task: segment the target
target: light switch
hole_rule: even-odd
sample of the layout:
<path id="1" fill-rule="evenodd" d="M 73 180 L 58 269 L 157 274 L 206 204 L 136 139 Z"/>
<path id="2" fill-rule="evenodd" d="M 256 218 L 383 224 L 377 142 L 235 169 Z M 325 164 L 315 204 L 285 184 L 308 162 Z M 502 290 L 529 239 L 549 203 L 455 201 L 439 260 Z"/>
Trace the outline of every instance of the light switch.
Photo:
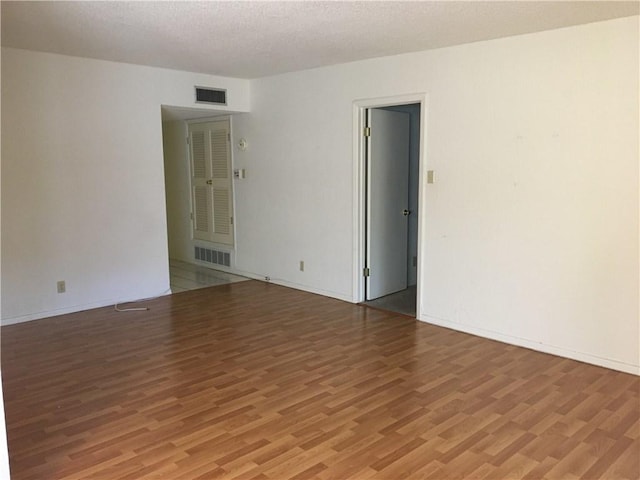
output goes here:
<path id="1" fill-rule="evenodd" d="M 428 170 L 427 173 L 427 183 L 429 184 L 433 184 L 434 182 L 434 171 L 432 170 Z"/>

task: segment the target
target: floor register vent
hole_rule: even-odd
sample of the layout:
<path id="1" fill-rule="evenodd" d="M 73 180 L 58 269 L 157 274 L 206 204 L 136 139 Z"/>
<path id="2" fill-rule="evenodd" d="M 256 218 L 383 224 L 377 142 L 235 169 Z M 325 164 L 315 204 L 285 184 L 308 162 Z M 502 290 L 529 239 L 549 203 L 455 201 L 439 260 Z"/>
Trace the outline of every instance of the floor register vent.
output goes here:
<path id="1" fill-rule="evenodd" d="M 196 246 L 195 249 L 195 259 L 217 265 L 221 265 L 223 266 L 230 267 L 230 253 L 210 249 Z"/>

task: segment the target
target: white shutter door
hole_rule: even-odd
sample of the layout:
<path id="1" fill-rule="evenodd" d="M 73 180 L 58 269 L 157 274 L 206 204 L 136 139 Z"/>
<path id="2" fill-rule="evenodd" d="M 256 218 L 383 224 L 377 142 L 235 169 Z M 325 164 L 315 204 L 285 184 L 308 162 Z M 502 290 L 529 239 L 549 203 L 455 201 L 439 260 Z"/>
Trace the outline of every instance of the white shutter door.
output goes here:
<path id="1" fill-rule="evenodd" d="M 219 243 L 233 245 L 232 210 L 232 179 L 230 142 L 229 137 L 230 133 L 229 122 L 227 121 L 216 122 L 210 132 L 213 194 L 213 230 L 212 241 Z"/>
<path id="2" fill-rule="evenodd" d="M 191 186 L 192 190 L 193 212 L 193 238 L 200 240 L 211 241 L 212 227 L 212 223 L 211 219 L 213 208 L 213 202 L 211 189 L 207 182 L 210 176 L 210 171 L 208 159 L 207 142 L 208 133 L 199 125 L 190 128 L 190 141 L 192 176 Z"/>
<path id="3" fill-rule="evenodd" d="M 193 234 L 194 239 L 209 241 L 233 246 L 232 209 L 232 186 L 230 141 L 229 137 L 230 129 L 228 120 L 190 125 L 189 130 L 192 174 Z"/>

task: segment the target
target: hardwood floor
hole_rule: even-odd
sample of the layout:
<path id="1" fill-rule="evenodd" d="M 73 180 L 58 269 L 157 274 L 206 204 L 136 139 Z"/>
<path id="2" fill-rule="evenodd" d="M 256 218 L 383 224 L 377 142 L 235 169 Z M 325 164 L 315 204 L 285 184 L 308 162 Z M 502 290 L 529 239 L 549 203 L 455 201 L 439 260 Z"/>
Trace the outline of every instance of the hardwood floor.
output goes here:
<path id="1" fill-rule="evenodd" d="M 640 479 L 640 378 L 428 325 L 410 318 L 256 281 L 249 281 L 175 294 L 147 302 L 150 311 L 121 313 L 106 308 L 2 327 L 2 365 L 11 469 L 13 479 L 410 479 Z"/>

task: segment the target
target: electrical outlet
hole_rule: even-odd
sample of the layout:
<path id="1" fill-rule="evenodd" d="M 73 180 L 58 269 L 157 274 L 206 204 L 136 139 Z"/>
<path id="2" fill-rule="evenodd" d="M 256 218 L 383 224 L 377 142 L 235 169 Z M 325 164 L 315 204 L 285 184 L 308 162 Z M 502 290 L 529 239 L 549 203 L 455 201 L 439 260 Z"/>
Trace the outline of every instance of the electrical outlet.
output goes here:
<path id="1" fill-rule="evenodd" d="M 64 280 L 62 280 L 57 282 L 57 293 L 65 293 L 66 291 L 66 284 Z"/>
<path id="2" fill-rule="evenodd" d="M 304 261 L 301 260 L 299 263 L 299 269 L 302 273 L 304 270 Z"/>

